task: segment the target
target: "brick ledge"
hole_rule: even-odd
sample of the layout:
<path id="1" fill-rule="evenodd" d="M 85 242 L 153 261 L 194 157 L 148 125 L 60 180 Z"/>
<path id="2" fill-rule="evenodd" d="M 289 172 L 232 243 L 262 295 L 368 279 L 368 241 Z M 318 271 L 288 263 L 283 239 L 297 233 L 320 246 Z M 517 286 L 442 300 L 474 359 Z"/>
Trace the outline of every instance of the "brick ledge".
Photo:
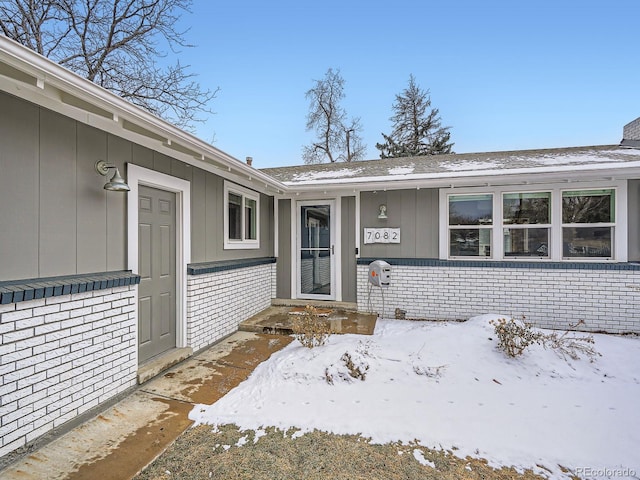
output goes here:
<path id="1" fill-rule="evenodd" d="M 43 278 L 4 281 L 0 282 L 0 304 L 7 304 L 44 298 L 105 289 L 109 288 L 139 284 L 140 276 L 128 271 L 117 271 Z"/>
<path id="2" fill-rule="evenodd" d="M 261 257 L 259 258 L 242 259 L 206 262 L 190 264 L 187 267 L 187 271 L 188 275 L 199 275 L 237 269 L 261 265 L 275 263 L 277 258 L 273 257 Z"/>

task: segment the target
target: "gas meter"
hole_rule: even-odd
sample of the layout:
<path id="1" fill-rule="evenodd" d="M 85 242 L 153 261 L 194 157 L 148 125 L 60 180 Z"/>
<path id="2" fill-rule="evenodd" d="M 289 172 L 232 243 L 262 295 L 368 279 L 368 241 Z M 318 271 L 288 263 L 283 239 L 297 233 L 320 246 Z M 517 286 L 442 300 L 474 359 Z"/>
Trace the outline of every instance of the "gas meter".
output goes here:
<path id="1" fill-rule="evenodd" d="M 390 286 L 390 278 L 391 268 L 390 264 L 385 261 L 381 260 L 375 260 L 369 264 L 369 269 L 368 280 L 373 286 L 377 286 L 382 288 L 386 288 Z"/>

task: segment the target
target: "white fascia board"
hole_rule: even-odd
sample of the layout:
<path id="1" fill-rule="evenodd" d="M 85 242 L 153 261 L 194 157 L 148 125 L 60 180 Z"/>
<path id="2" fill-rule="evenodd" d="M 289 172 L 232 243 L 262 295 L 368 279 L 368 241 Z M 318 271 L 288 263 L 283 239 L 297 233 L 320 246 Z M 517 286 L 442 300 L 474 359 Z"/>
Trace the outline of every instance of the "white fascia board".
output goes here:
<path id="1" fill-rule="evenodd" d="M 123 126 L 126 121 L 158 135 L 153 140 L 151 148 L 166 153 L 187 163 L 201 168 L 205 165 L 220 166 L 219 170 L 204 169 L 221 175 L 226 168 L 227 173 L 235 173 L 230 179 L 243 182 L 254 181 L 265 186 L 256 189 L 262 191 L 270 189 L 283 192 L 288 190 L 287 186 L 271 177 L 192 135 L 149 113 L 90 81 L 85 79 L 52 61 L 5 37 L 0 35 L 0 61 L 34 79 L 34 84 L 22 83 L 19 88 L 10 89 L 10 83 L 20 82 L 17 80 L 0 82 L 1 89 L 47 108 L 69 115 L 68 111 L 75 111 L 74 119 L 97 127 L 144 145 L 149 147 L 149 142 L 144 142 L 141 138 L 145 135 L 128 131 Z M 69 95 L 89 104 L 102 111 L 110 113 L 109 117 L 90 112 L 83 112 L 81 108 L 64 102 L 63 95 Z M 48 86 L 58 89 L 60 94 L 56 99 L 45 91 Z M 193 157 L 171 147 L 176 144 L 194 153 Z"/>
<path id="2" fill-rule="evenodd" d="M 382 177 L 367 177 L 334 179 L 330 181 L 324 180 L 285 183 L 289 188 L 291 193 L 317 193 L 318 191 L 335 192 L 409 189 L 418 188 L 442 188 L 461 187 L 539 184 L 539 183 L 599 181 L 604 180 L 640 178 L 640 161 L 602 164 L 585 166 L 580 170 L 558 167 L 552 170 L 534 168 L 528 169 L 457 172 L 453 175 L 449 173 L 425 174 L 402 178 Z"/>

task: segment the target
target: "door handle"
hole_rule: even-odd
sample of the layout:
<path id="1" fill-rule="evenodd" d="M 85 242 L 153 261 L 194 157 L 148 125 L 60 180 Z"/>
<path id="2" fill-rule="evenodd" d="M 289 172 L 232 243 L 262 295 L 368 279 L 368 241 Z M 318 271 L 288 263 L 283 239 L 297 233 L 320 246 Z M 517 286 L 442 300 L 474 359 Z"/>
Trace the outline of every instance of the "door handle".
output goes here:
<path id="1" fill-rule="evenodd" d="M 334 249 L 334 245 L 332 245 L 331 248 L 331 253 L 332 255 L 335 254 Z"/>

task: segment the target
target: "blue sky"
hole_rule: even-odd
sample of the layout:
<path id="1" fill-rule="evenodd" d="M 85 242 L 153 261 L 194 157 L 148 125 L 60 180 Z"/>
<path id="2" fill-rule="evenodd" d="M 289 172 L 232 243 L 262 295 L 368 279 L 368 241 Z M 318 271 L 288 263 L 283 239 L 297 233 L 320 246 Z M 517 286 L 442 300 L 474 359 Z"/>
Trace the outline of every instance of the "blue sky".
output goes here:
<path id="1" fill-rule="evenodd" d="M 350 117 L 361 117 L 368 159 L 380 158 L 375 145 L 391 128 L 392 105 L 396 95 L 405 88 L 411 73 L 421 88 L 430 90 L 432 105 L 439 109 L 443 124 L 450 126 L 455 153 L 610 144 L 620 142 L 623 125 L 640 116 L 640 0 L 540 0 L 536 1 L 406 0 L 328 0 L 323 2 L 234 0 L 193 0 L 192 13 L 182 16 L 182 27 L 190 27 L 185 39 L 197 46 L 180 52 L 181 63 L 189 65 L 203 87 L 220 90 L 211 107 L 216 113 L 196 129 L 197 135 L 215 146 L 237 158 L 253 157 L 256 168 L 301 164 L 301 148 L 314 140 L 313 134 L 304 130 L 309 106 L 304 94 L 330 68 L 339 69 L 345 81 L 344 107 Z"/>

